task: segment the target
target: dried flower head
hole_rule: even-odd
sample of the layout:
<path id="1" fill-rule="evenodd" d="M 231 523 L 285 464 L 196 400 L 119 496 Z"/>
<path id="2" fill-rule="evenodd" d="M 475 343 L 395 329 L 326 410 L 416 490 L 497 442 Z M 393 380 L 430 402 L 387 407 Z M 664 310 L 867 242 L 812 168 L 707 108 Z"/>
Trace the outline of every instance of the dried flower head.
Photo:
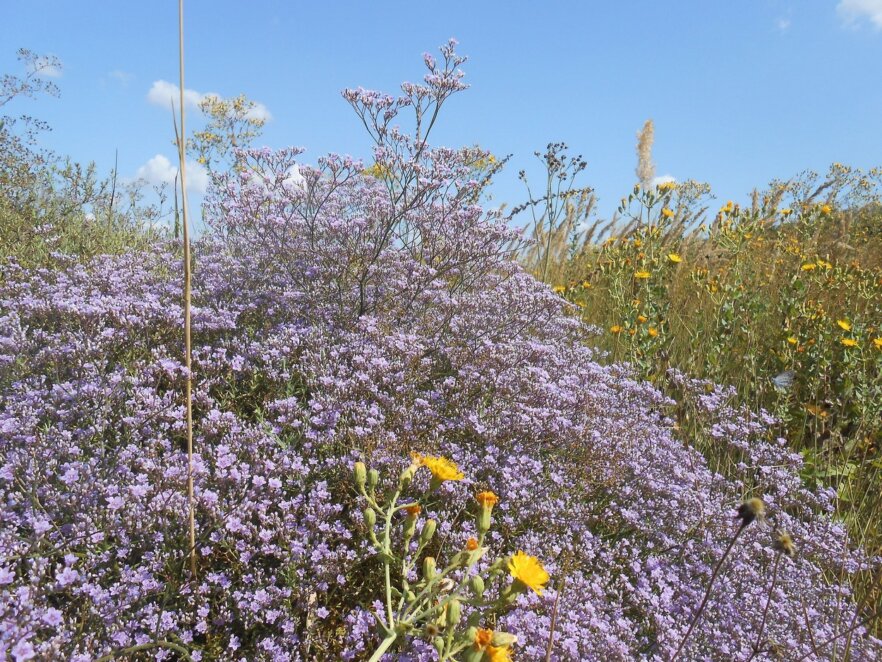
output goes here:
<path id="1" fill-rule="evenodd" d="M 737 516 L 742 522 L 742 526 L 746 526 L 756 520 L 762 521 L 765 516 L 765 504 L 760 498 L 754 497 L 749 499 L 739 506 Z"/>
<path id="2" fill-rule="evenodd" d="M 774 550 L 787 556 L 792 557 L 795 555 L 795 545 L 789 533 L 783 530 L 778 530 L 775 535 L 773 546 Z"/>

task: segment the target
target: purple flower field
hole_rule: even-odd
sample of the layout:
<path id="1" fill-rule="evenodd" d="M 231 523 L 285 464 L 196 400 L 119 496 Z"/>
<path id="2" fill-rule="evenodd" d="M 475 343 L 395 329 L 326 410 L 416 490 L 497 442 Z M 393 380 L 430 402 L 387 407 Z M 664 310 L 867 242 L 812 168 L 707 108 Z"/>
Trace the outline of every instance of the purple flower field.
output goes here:
<path id="1" fill-rule="evenodd" d="M 360 501 L 352 484 L 352 464 L 361 459 L 387 476 L 406 468 L 411 450 L 451 458 L 466 479 L 444 484 L 428 515 L 439 520 L 434 553 L 463 549 L 476 527 L 463 513 L 480 489 L 499 495 L 487 544 L 495 557 L 523 549 L 541 559 L 552 580 L 542 596 L 526 593 L 493 624 L 519 638 L 511 650 L 517 660 L 545 660 L 555 603 L 553 660 L 669 660 L 677 653 L 722 556 L 739 529 L 737 509 L 746 498 L 762 497 L 768 515 L 738 536 L 678 660 L 880 660 L 882 642 L 869 636 L 849 578 L 876 566 L 848 541 L 844 527 L 832 519 L 832 494 L 806 489 L 798 476 L 802 459 L 771 433 L 767 415 L 734 407 L 728 390 L 671 372 L 683 400 L 671 401 L 622 365 L 604 366 L 585 342 L 595 330 L 579 322 L 563 300 L 510 259 L 510 246 L 518 237 L 502 216 L 479 207 L 481 150 L 434 148 L 425 143 L 427 121 L 449 96 L 463 89 L 458 57 L 448 45 L 420 85 L 406 84 L 399 98 L 359 89 L 344 93 L 376 139 L 375 168 L 333 154 L 312 167 L 300 161 L 300 150 L 240 152 L 240 168 L 215 179 L 206 208 L 212 229 L 194 248 L 193 349 L 197 578 L 189 573 L 180 246 L 163 242 L 146 252 L 80 262 L 56 254 L 53 268 L 4 267 L 0 285 L 0 652 L 9 660 L 367 660 L 382 638 L 373 621 L 382 593 L 381 568 L 365 540 Z M 722 476 L 677 429 L 674 411 L 688 405 L 734 468 Z M 429 641 L 414 635 L 386 654 L 386 660 L 436 660 Z M 787 530 L 797 547 L 794 557 L 777 558 L 775 530 Z M 418 120 L 411 134 L 397 128 L 408 112 Z"/>

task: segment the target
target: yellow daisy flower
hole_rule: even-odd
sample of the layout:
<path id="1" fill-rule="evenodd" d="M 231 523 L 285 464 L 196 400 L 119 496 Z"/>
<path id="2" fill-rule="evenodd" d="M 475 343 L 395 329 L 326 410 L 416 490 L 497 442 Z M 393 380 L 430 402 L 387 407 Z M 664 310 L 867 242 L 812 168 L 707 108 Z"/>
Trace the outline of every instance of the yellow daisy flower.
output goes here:
<path id="1" fill-rule="evenodd" d="M 674 212 L 670 208 L 664 207 L 661 212 L 664 217 L 666 218 L 670 218 L 674 216 Z"/>
<path id="2" fill-rule="evenodd" d="M 486 655 L 489 662 L 511 662 L 512 660 L 510 648 L 506 646 L 498 646 L 500 647 L 489 645 L 486 650 Z"/>
<path id="3" fill-rule="evenodd" d="M 878 349 L 882 350 L 882 337 L 878 337 L 873 339 L 874 344 Z"/>
<path id="4" fill-rule="evenodd" d="M 520 582 L 531 589 L 539 595 L 541 595 L 545 584 L 549 581 L 550 577 L 536 557 L 530 556 L 523 551 L 519 551 L 509 559 L 508 568 L 511 575 L 515 580 Z"/>
<path id="5" fill-rule="evenodd" d="M 682 258 L 679 254 L 675 253 L 671 253 L 666 257 L 673 263 L 680 263 L 682 262 Z"/>
<path id="6" fill-rule="evenodd" d="M 837 325 L 842 329 L 845 331 L 851 331 L 852 327 L 851 323 L 847 320 L 841 319 L 837 321 Z"/>
<path id="7" fill-rule="evenodd" d="M 458 481 L 464 479 L 464 474 L 460 472 L 456 464 L 450 460 L 442 457 L 426 456 L 415 453 L 412 456 L 413 460 L 421 466 L 427 467 L 433 475 L 433 478 L 439 481 Z"/>
<path id="8" fill-rule="evenodd" d="M 642 271 L 639 271 L 635 272 L 634 277 L 637 279 L 649 279 L 651 275 L 650 272 L 641 270 Z"/>
<path id="9" fill-rule="evenodd" d="M 841 344 L 847 347 L 855 347 L 859 344 L 858 343 L 855 339 L 851 338 L 842 338 L 840 342 L 841 342 Z"/>

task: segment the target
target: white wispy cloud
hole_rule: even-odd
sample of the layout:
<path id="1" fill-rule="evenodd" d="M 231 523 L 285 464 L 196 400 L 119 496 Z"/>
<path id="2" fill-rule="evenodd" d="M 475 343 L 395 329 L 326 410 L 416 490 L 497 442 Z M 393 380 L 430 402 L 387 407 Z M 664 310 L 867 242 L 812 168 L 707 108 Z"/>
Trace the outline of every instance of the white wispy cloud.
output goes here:
<path id="1" fill-rule="evenodd" d="M 148 101 L 157 106 L 176 109 L 180 98 L 180 89 L 178 85 L 164 80 L 158 80 L 153 83 L 147 95 Z M 184 107 L 196 110 L 202 101 L 211 97 L 222 99 L 217 93 L 211 92 L 204 93 L 188 88 L 184 88 Z M 270 111 L 263 103 L 252 101 L 253 106 L 244 116 L 249 119 L 259 119 L 268 122 L 272 117 Z"/>
<path id="2" fill-rule="evenodd" d="M 45 56 L 34 59 L 28 68 L 31 71 L 47 77 L 58 78 L 62 76 L 62 61 L 56 56 Z"/>
<path id="3" fill-rule="evenodd" d="M 882 29 L 882 0 L 840 0 L 836 8 L 837 12 L 846 24 L 854 27 L 864 20 L 868 20 L 873 24 L 876 29 Z"/>
<path id="4" fill-rule="evenodd" d="M 117 70 L 109 71 L 108 76 L 117 81 L 122 85 L 125 86 L 134 78 L 134 74 L 121 70 Z"/>
<path id="5" fill-rule="evenodd" d="M 147 95 L 148 101 L 155 105 L 166 108 L 177 108 L 180 98 L 180 89 L 178 85 L 164 80 L 158 80 L 153 83 Z M 184 104 L 185 108 L 197 109 L 201 101 L 207 96 L 213 93 L 204 94 L 188 88 L 184 88 Z"/>
<path id="6" fill-rule="evenodd" d="M 178 172 L 177 164 L 173 163 L 164 154 L 157 154 L 139 167 L 135 175 L 134 180 L 142 180 L 152 185 L 159 185 L 164 184 L 173 185 Z M 203 194 L 208 190 L 209 176 L 205 167 L 195 161 L 187 160 L 187 190 L 194 193 Z"/>
<path id="7" fill-rule="evenodd" d="M 779 31 L 783 33 L 788 31 L 791 27 L 792 23 L 790 18 L 783 17 L 776 20 L 776 26 Z"/>
<path id="8" fill-rule="evenodd" d="M 669 174 L 664 174 L 666 175 L 657 176 L 652 179 L 651 184 L 654 187 L 664 183 L 671 182 L 677 182 L 676 178 Z"/>
<path id="9" fill-rule="evenodd" d="M 266 121 L 269 121 L 272 117 L 271 113 L 265 105 L 259 102 L 253 102 L 255 106 L 246 113 L 245 117 L 249 119 L 254 119 Z"/>

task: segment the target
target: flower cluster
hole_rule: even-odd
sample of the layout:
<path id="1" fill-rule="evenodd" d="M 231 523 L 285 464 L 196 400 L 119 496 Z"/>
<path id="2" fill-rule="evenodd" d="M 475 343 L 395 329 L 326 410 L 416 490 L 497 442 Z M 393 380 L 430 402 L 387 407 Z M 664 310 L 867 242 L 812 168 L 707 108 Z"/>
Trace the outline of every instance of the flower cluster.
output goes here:
<path id="1" fill-rule="evenodd" d="M 418 586 L 439 571 L 425 557 L 461 560 L 450 592 L 430 581 L 432 596 L 464 595 L 459 616 L 467 623 L 483 577 L 486 600 L 500 603 L 495 620 L 452 629 L 454 645 L 474 659 L 505 660 L 513 644 L 519 659 L 590 660 L 668 659 L 682 646 L 687 659 L 739 659 L 774 641 L 796 659 L 846 636 L 854 659 L 877 659 L 882 648 L 865 630 L 847 580 L 873 564 L 848 547 L 844 529 L 829 518 L 829 494 L 808 490 L 800 481 L 801 458 L 767 435 L 768 417 L 730 409 L 726 393 L 679 377 L 684 401 L 678 405 L 620 365 L 602 366 L 585 342 L 593 331 L 569 314 L 567 303 L 506 258 L 511 230 L 475 204 L 474 152 L 429 148 L 421 135 L 399 151 L 383 150 L 395 112 L 457 91 L 459 59 L 447 50 L 444 67 L 432 61 L 426 86 L 409 86 L 402 101 L 358 90 L 347 97 L 381 127 L 378 160 L 395 173 L 392 181 L 362 174 L 363 166 L 343 157 L 328 157 L 290 184 L 297 151 L 253 153 L 252 167 L 216 184 L 211 210 L 215 232 L 195 247 L 193 342 L 197 575 L 188 569 L 186 440 L 182 396 L 181 292 L 174 246 L 40 271 L 8 266 L 0 280 L 0 606 L 0 652 L 11 660 L 130 658 L 217 660 L 369 659 L 400 614 L 389 620 L 385 568 L 398 589 Z M 718 444 L 738 468 L 727 478 L 675 432 L 675 409 L 687 405 L 702 418 L 703 444 Z M 763 496 L 768 523 L 787 532 L 800 551 L 779 564 L 781 542 L 759 518 L 724 552 L 737 530 L 736 509 L 746 494 Z M 436 637 L 404 636 L 387 645 L 385 660 L 436 660 Z M 374 531 L 366 495 L 377 503 L 371 510 L 411 537 L 405 550 Z M 457 607 L 417 620 L 423 633 L 434 623 L 444 644 Z M 376 500 L 395 491 L 403 479 L 419 501 Z"/>

